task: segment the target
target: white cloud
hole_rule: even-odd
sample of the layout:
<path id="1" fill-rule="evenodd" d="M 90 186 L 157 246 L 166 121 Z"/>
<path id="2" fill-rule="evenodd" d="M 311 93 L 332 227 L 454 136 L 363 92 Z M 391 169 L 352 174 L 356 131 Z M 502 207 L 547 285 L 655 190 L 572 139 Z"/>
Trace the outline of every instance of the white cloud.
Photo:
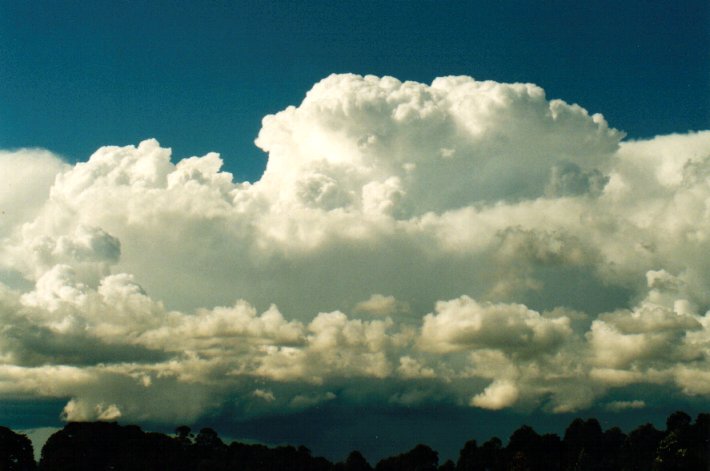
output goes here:
<path id="1" fill-rule="evenodd" d="M 18 176 L 16 187 L 0 192 L 0 317 L 0 397 L 55 397 L 67 400 L 66 417 L 138 420 L 188 421 L 227 404 L 237 404 L 245 414 L 277 408 L 297 409 L 335 398 L 353 397 L 370 382 L 387 385 L 379 400 L 412 405 L 435 399 L 493 409 L 526 405 L 561 412 L 588 407 L 616 386 L 654 384 L 692 395 L 708 395 L 710 308 L 710 217 L 710 131 L 627 142 L 598 115 L 558 100 L 549 100 L 538 86 L 476 81 L 467 77 L 443 77 L 429 85 L 370 76 L 334 75 L 315 85 L 301 104 L 266 118 L 256 143 L 270 155 L 266 172 L 255 184 L 234 182 L 216 153 L 171 162 L 171 152 L 152 140 L 125 147 L 102 147 L 85 162 L 69 165 L 45 151 L 0 152 L 0 170 Z"/>
<path id="2" fill-rule="evenodd" d="M 510 382 L 506 381 L 496 381 L 490 385 L 481 393 L 475 396 L 471 400 L 471 405 L 486 409 L 498 410 L 512 406 L 517 400 L 519 396 L 518 388 Z"/>
<path id="3" fill-rule="evenodd" d="M 368 299 L 355 304 L 354 311 L 359 312 L 382 316 L 397 314 L 408 311 L 408 305 L 398 302 L 394 296 L 384 296 L 380 294 L 374 294 Z"/>
<path id="4" fill-rule="evenodd" d="M 0 150 L 0 175 L 3 175 L 3 184 L 0 188 L 0 216 L 2 220 L 0 227 L 0 238 L 9 235 L 9 231 L 34 218 L 46 201 L 55 178 L 59 173 L 68 169 L 69 165 L 65 163 L 57 156 L 45 150 L 39 149 L 23 149 L 16 151 L 6 151 Z"/>
<path id="5" fill-rule="evenodd" d="M 663 307 L 644 303 L 632 312 L 620 311 L 603 315 L 593 322 L 590 330 L 587 335 L 593 352 L 595 363 L 600 366 L 616 368 L 626 368 L 634 364 L 660 364 L 682 360 L 693 360 L 702 354 L 699 350 L 683 348 L 686 334 L 702 329 L 701 323 L 694 316 L 676 313 Z"/>
<path id="6" fill-rule="evenodd" d="M 252 393 L 253 396 L 261 399 L 267 402 L 272 402 L 276 399 L 274 395 L 271 391 L 257 388 Z"/>
<path id="7" fill-rule="evenodd" d="M 418 378 L 436 378 L 436 373 L 433 368 L 424 366 L 416 359 L 409 356 L 404 356 L 399 359 L 399 363 L 398 371 L 402 377 L 409 379 Z"/>
<path id="8" fill-rule="evenodd" d="M 438 302 L 436 306 L 436 314 L 428 314 L 424 317 L 422 331 L 421 342 L 423 349 L 440 352 L 494 348 L 509 351 L 520 351 L 527 355 L 554 349 L 572 333 L 568 317 L 546 318 L 522 305 L 504 304 L 489 304 L 481 305 L 469 297 L 465 296 L 458 299 Z"/>

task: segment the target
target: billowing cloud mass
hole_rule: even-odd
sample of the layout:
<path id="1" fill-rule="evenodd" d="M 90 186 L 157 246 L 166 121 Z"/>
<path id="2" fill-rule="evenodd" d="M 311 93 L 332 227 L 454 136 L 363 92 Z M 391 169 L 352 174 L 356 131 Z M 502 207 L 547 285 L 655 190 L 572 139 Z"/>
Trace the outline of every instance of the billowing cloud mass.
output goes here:
<path id="1" fill-rule="evenodd" d="M 538 408 L 553 412 L 576 411 L 598 403 L 613 411 L 646 406 L 639 397 L 610 398 L 610 393 L 630 385 L 659 387 L 688 396 L 710 396 L 710 152 L 710 131 L 664 136 L 644 141 L 627 141 L 600 116 L 559 100 L 548 100 L 541 88 L 530 84 L 505 84 L 462 77 L 438 78 L 430 85 L 369 76 L 333 75 L 316 84 L 301 103 L 264 119 L 256 144 L 269 155 L 263 178 L 251 184 L 222 171 L 217 153 L 174 161 L 170 150 L 149 139 L 135 146 L 99 148 L 87 161 L 71 165 L 43 150 L 0 152 L 0 173 L 13 183 L 0 191 L 0 398 L 62 398 L 66 419 L 190 421 L 228 406 L 244 417 L 276 411 L 294 411 L 336 399 L 413 405 L 439 401 L 483 409 Z"/>

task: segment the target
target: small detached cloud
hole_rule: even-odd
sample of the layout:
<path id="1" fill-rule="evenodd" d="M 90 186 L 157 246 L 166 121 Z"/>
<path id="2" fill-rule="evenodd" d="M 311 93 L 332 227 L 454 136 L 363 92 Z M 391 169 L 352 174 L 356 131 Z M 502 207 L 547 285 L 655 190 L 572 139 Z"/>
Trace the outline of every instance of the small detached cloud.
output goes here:
<path id="1" fill-rule="evenodd" d="M 354 312 L 359 313 L 365 313 L 380 316 L 399 314 L 408 312 L 409 308 L 406 303 L 398 302 L 394 296 L 384 296 L 380 294 L 373 294 L 369 299 L 357 303 L 354 308 Z"/>
<path id="2" fill-rule="evenodd" d="M 267 402 L 272 402 L 276 399 L 274 395 L 271 391 L 257 388 L 252 393 L 253 397 L 259 398 Z"/>
<path id="3" fill-rule="evenodd" d="M 646 403 L 641 400 L 633 400 L 629 401 L 613 401 L 606 404 L 606 409 L 615 412 L 631 409 L 642 409 L 646 407 Z"/>
<path id="4" fill-rule="evenodd" d="M 483 409 L 538 408 L 552 412 L 571 412 L 599 404 L 613 411 L 643 406 L 640 401 L 608 402 L 615 388 L 652 386 L 688 396 L 710 396 L 710 293 L 710 217 L 710 130 L 629 142 L 600 115 L 546 96 L 541 87 L 443 76 L 429 84 L 347 74 L 329 76 L 310 89 L 302 103 L 265 118 L 256 143 L 270 158 L 260 181 L 236 182 L 215 153 L 172 161 L 171 151 L 152 139 L 133 146 L 100 148 L 86 161 L 71 165 L 45 150 L 0 151 L 0 167 L 17 184 L 0 195 L 0 398 L 65 399 L 64 419 L 190 422 L 229 406 L 244 415 L 302 410 L 327 401 L 378 401 L 384 404 L 419 405 L 438 401 Z"/>
<path id="5" fill-rule="evenodd" d="M 485 409 L 497 410 L 509 407 L 515 404 L 519 396 L 518 388 L 511 382 L 503 380 L 501 381 L 496 381 L 484 389 L 484 391 L 474 396 L 471 400 L 471 405 Z"/>

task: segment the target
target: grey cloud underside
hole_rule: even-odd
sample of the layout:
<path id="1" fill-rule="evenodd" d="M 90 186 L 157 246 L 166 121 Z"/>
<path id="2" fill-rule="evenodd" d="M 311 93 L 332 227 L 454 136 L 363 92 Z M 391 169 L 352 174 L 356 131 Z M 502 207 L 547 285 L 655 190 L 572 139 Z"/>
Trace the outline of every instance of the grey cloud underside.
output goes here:
<path id="1" fill-rule="evenodd" d="M 408 405 L 438 402 L 496 410 L 515 406 L 563 412 L 587 408 L 628 385 L 662 387 L 690 396 L 710 395 L 709 329 L 710 131 L 633 142 L 581 107 L 549 99 L 535 85 L 482 82 L 466 77 L 442 77 L 429 85 L 368 76 L 334 75 L 315 85 L 300 105 L 266 117 L 256 143 L 270 156 L 264 176 L 254 184 L 234 182 L 215 153 L 171 163 L 171 152 L 150 139 L 135 147 L 101 147 L 88 161 L 69 166 L 45 151 L 0 152 L 0 173 L 21 176 L 22 189 L 0 193 L 4 222 L 0 230 L 0 397 L 70 398 L 64 412 L 66 419 L 191 420 L 227 405 L 245 416 L 299 410 L 334 399 Z M 641 407 L 644 403 L 631 397 L 613 407 Z"/>

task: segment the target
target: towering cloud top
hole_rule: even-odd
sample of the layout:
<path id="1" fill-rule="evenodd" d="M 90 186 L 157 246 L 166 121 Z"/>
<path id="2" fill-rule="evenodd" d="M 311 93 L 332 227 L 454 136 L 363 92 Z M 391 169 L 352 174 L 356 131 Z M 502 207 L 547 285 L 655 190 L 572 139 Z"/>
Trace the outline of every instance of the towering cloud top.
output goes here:
<path id="1" fill-rule="evenodd" d="M 0 175 L 11 175 L 18 188 L 0 193 L 0 319 L 0 395 L 65 398 L 67 419 L 191 420 L 230 404 L 244 416 L 279 410 L 299 410 L 324 401 L 368 398 L 384 403 L 411 404 L 439 401 L 480 408 L 539 407 L 549 411 L 574 411 L 607 400 L 608 392 L 625 385 L 650 383 L 689 395 L 709 395 L 710 302 L 710 131 L 628 142 L 599 115 L 559 100 L 548 100 L 537 85 L 481 82 L 468 77 L 441 77 L 429 85 L 370 76 L 334 75 L 315 85 L 300 105 L 266 117 L 256 143 L 270 156 L 263 178 L 253 184 L 234 181 L 216 153 L 172 161 L 171 151 L 148 139 L 135 147 L 102 147 L 85 162 L 69 165 L 45 151 L 0 152 Z M 645 404 L 633 396 L 623 403 Z"/>
<path id="2" fill-rule="evenodd" d="M 622 134 L 609 128 L 601 115 L 591 116 L 581 107 L 555 100 L 548 102 L 542 89 L 530 84 L 501 84 L 494 82 L 478 82 L 468 77 L 449 77 L 436 79 L 431 86 L 412 82 L 403 83 L 391 77 L 333 75 L 314 86 L 301 105 L 266 118 L 256 143 L 269 154 L 269 163 L 260 185 L 280 187 L 279 201 L 298 202 L 309 208 L 358 210 L 368 214 L 385 212 L 399 219 L 407 219 L 431 211 L 438 212 L 461 208 L 477 202 L 511 201 L 542 196 L 546 191 L 575 193 L 599 192 L 604 178 L 598 168 L 607 168 L 611 154 L 617 149 Z"/>

